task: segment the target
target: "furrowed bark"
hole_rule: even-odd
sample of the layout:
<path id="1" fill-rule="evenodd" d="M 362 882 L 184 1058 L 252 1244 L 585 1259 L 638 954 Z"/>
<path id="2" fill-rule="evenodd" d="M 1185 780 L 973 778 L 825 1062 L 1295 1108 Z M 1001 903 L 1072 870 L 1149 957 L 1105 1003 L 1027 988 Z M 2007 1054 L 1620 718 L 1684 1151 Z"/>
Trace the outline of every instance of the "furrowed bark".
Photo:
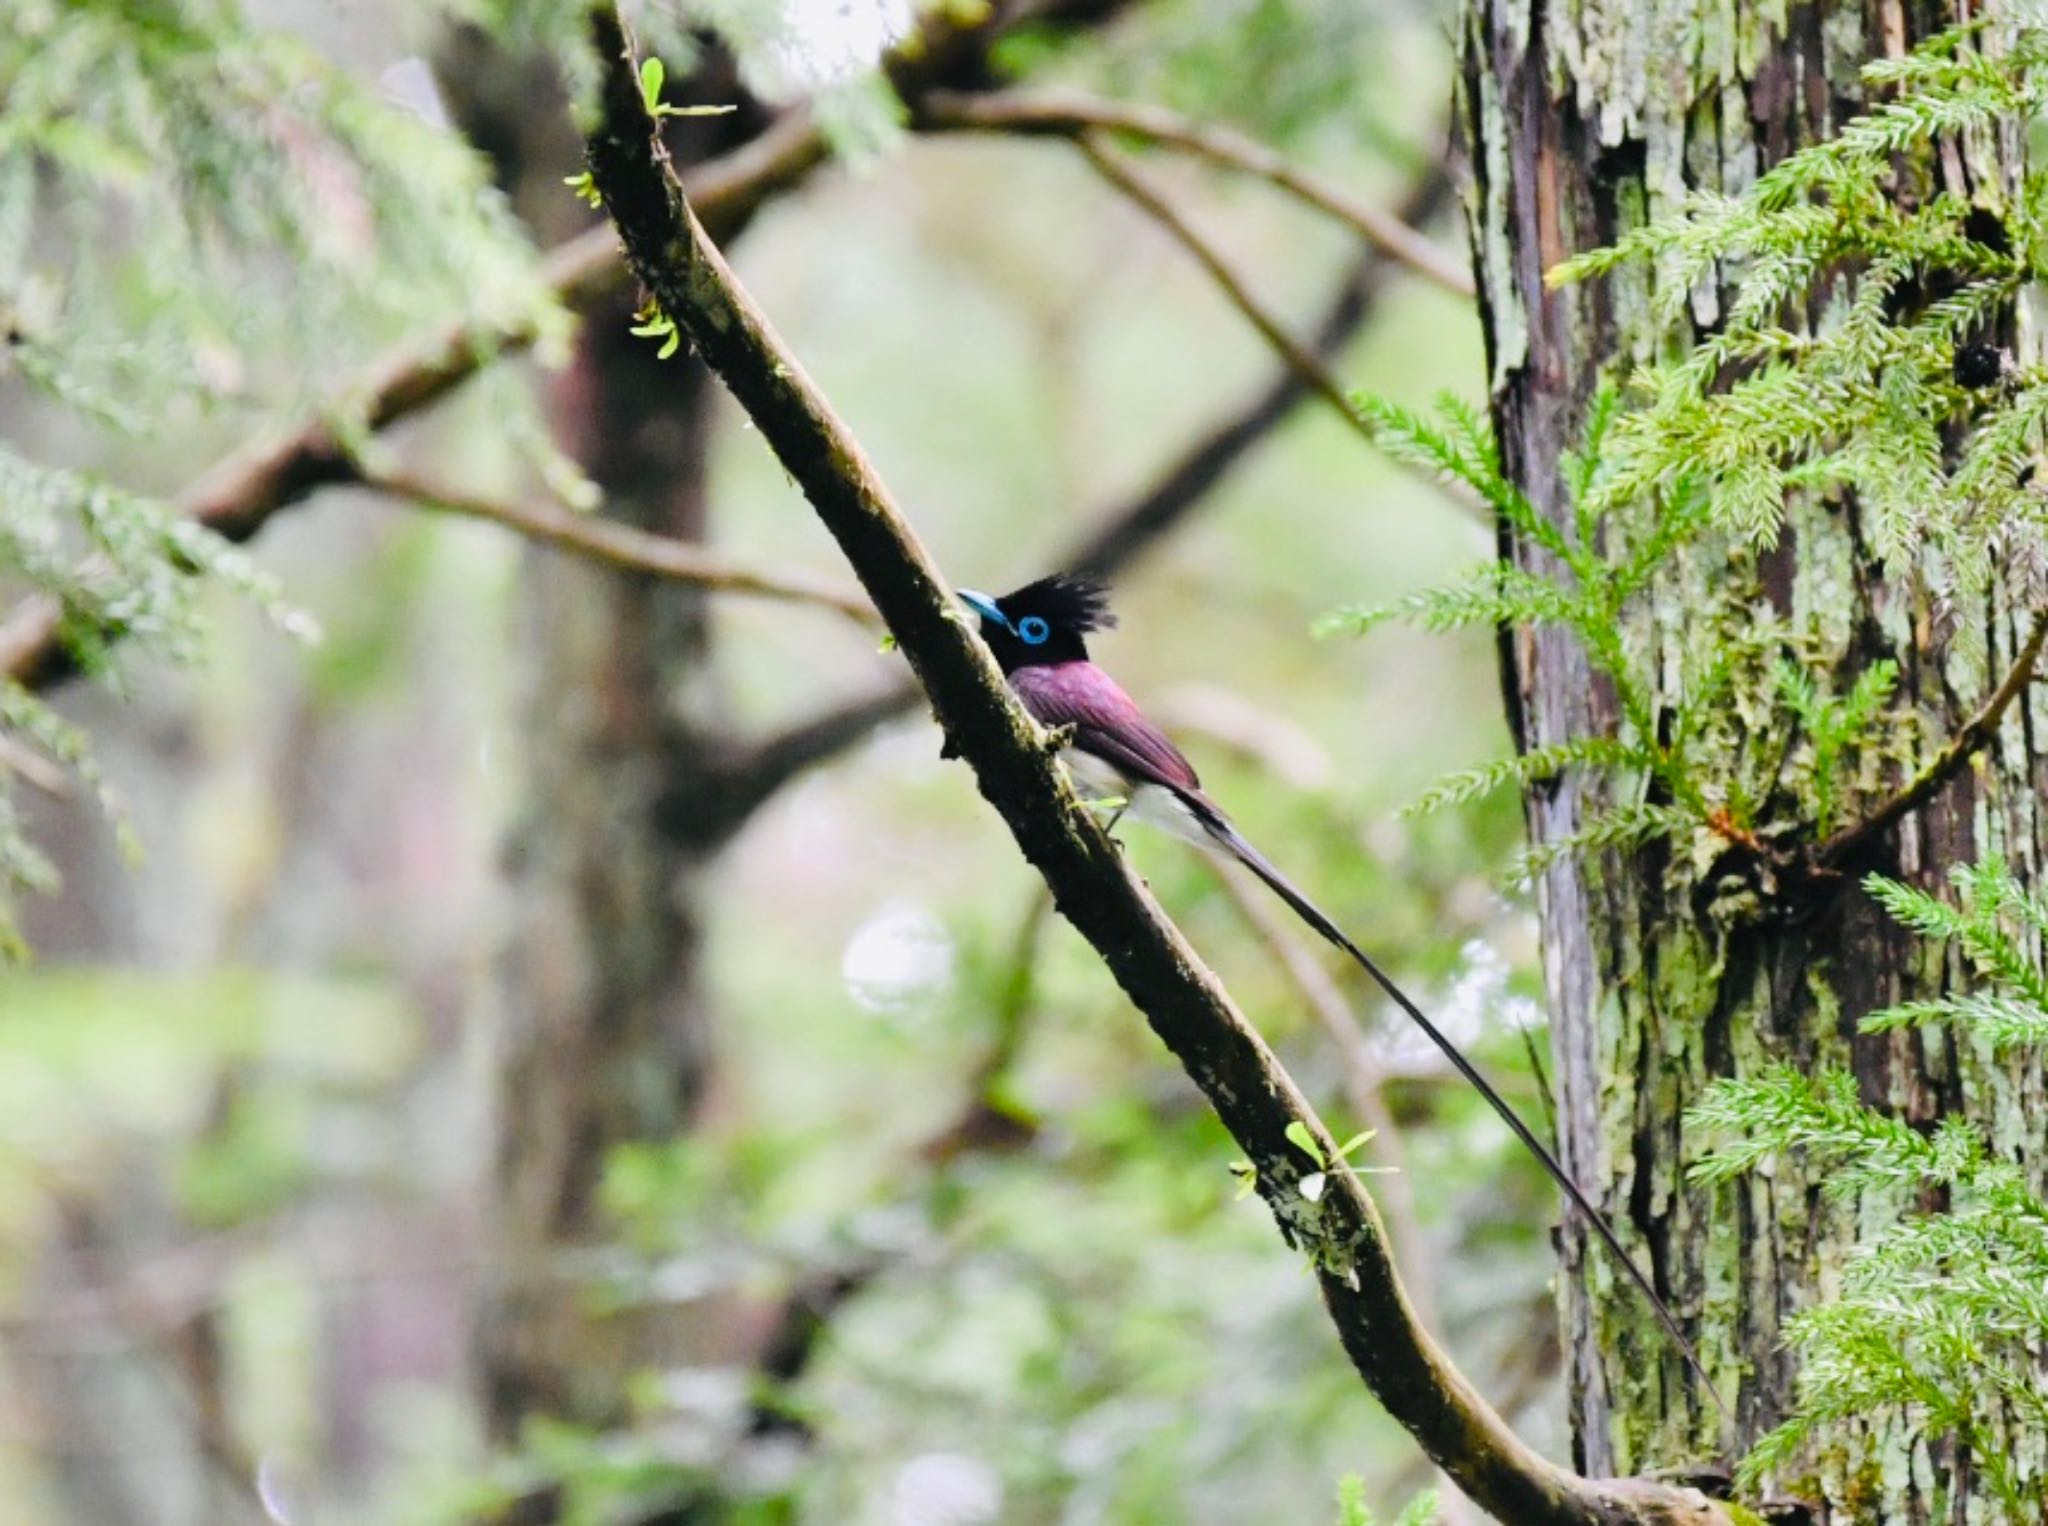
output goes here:
<path id="1" fill-rule="evenodd" d="M 1539 1458 L 1515 1437 L 1421 1331 L 1403 1294 L 1376 1211 L 1355 1175 L 1335 1171 L 1319 1202 L 1303 1197 L 1299 1184 L 1314 1164 L 1285 1137 L 1289 1124 L 1305 1124 L 1327 1158 L 1335 1148 L 1287 1074 L 1157 906 L 1069 787 L 1043 736 L 1016 707 L 985 648 L 973 637 L 949 589 L 860 450 L 708 241 L 672 176 L 641 99 L 632 51 L 616 12 L 604 6 L 591 12 L 592 33 L 605 71 L 601 119 L 589 131 L 588 162 L 635 271 L 740 403 L 839 543 L 913 667 L 946 731 L 1056 900 L 1213 1105 L 1257 1170 L 1259 1187 L 1286 1238 L 1314 1258 L 1324 1299 L 1349 1354 L 1373 1389 L 1460 1486 L 1499 1517 L 1519 1523 L 1728 1520 L 1696 1492 L 1638 1482 L 1590 1484 Z"/>
<path id="2" fill-rule="evenodd" d="M 1860 858 L 1768 916 L 1673 888 L 1666 846 L 1560 863 L 1541 877 L 1537 897 L 1560 1093 L 1561 1157 L 1641 1250 L 1737 1406 L 1744 1448 L 1787 1414 L 1798 1371 L 1781 1338 L 1786 1317 L 1826 1296 L 1866 1220 L 1887 1204 L 1823 1202 L 1812 1169 L 1796 1158 L 1716 1191 L 1688 1185 L 1684 1172 L 1704 1144 L 1681 1131 L 1682 1114 L 1714 1076 L 1754 1073 L 1770 1061 L 1852 1065 L 1866 1100 L 1921 1124 L 1960 1111 L 2040 1173 L 2048 1152 L 2043 1077 L 1919 1034 L 1858 1035 L 1855 1020 L 1881 1004 L 1932 995 L 1963 973 L 1888 921 L 1858 888 L 1856 871 L 1877 867 L 1931 889 L 1956 865 L 1997 849 L 2037 885 L 2048 847 L 2037 727 L 2044 694 L 2034 683 L 1992 715 L 1982 751 L 1855 844 Z M 1964 12 L 1886 0 L 1777 8 L 1682 2 L 1558 8 L 1523 0 L 1469 0 L 1463 30 L 1461 109 L 1476 179 L 1469 208 L 1488 344 L 1492 411 L 1510 474 L 1549 518 L 1569 523 L 1560 472 L 1593 389 L 1713 324 L 1726 292 L 1694 292 L 1692 332 L 1666 333 L 1651 316 L 1652 271 L 1629 269 L 1602 283 L 1548 291 L 1546 269 L 1671 209 L 1689 188 L 1736 192 L 1785 155 L 1824 137 L 1869 104 L 1858 70 L 1873 56 L 1898 53 Z M 1779 545 L 1744 573 L 1720 550 L 1687 553 L 1628 618 L 1627 641 L 1646 653 L 1670 703 L 1682 645 L 1717 638 L 1690 616 L 1713 583 L 1738 575 L 1812 639 L 1844 681 L 1885 657 L 1901 663 L 1900 691 L 1923 715 L 1923 755 L 1896 759 L 1899 779 L 1912 779 L 1972 718 L 1924 594 L 1887 584 L 1851 504 L 1795 503 Z M 1640 1471 L 1714 1453 L 1715 1418 L 1646 1313 L 1567 1224 L 1563 1296 L 1578 1456 L 1592 1470 Z M 1876 1414 L 1847 1425 L 1776 1487 L 1810 1503 L 1816 1521 L 1898 1526 L 1965 1519 L 1969 1464 Z M 1517 630 L 1502 634 L 1504 696 L 1521 746 L 1529 749 L 1614 729 L 1613 699 L 1564 633 Z M 1532 792 L 1526 810 L 1532 841 L 1563 839 L 1601 803 L 1597 786 L 1570 776 Z M 1983 622 L 1991 655 L 1980 692 L 1989 692 L 2023 655 L 2032 622 L 2005 590 L 1960 618 Z M 1966 173 L 1994 186 L 2010 167 L 1972 162 Z M 1536 552 L 1504 536 L 1504 554 L 1535 567 Z"/>

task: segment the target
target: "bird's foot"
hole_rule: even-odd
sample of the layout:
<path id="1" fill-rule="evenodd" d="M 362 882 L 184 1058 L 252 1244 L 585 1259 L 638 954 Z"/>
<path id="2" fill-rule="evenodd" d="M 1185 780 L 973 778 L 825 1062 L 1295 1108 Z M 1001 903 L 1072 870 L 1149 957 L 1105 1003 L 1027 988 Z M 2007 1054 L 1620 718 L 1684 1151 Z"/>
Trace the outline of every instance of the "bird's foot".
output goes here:
<path id="1" fill-rule="evenodd" d="M 1102 830 L 1119 852 L 1123 851 L 1125 845 L 1115 834 L 1116 829 L 1129 806 L 1129 801 L 1122 796 L 1083 800 L 1084 809 L 1093 812 L 1109 812 L 1107 820 L 1102 822 Z"/>
<path id="2" fill-rule="evenodd" d="M 1077 733 L 1077 727 L 1072 722 L 1061 726 L 1045 728 L 1043 744 L 1047 753 L 1056 756 L 1071 746 Z"/>

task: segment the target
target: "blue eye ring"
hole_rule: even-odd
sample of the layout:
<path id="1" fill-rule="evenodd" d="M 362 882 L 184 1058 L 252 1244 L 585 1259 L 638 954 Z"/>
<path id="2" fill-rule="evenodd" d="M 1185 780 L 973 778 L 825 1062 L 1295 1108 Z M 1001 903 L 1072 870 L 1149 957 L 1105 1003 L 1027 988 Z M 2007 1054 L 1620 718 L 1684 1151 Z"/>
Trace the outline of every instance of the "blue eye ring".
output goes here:
<path id="1" fill-rule="evenodd" d="M 1048 623 L 1042 616 L 1030 615 L 1023 618 L 1016 626 L 1016 634 L 1027 644 L 1036 645 L 1043 644 L 1049 637 L 1051 631 Z"/>

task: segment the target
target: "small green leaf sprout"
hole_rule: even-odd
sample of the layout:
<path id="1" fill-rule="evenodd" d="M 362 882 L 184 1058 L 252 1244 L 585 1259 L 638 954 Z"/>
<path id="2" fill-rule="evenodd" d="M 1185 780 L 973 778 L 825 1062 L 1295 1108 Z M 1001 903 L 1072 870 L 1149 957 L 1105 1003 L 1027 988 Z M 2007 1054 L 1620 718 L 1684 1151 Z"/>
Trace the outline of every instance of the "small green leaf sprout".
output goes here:
<path id="1" fill-rule="evenodd" d="M 1297 1118 L 1286 1126 L 1285 1137 L 1305 1154 L 1320 1168 L 1327 1168 L 1327 1161 L 1320 1147 L 1305 1122 Z"/>
<path id="2" fill-rule="evenodd" d="M 732 113 L 738 108 L 732 104 L 714 105 L 674 106 L 662 103 L 661 95 L 665 81 L 665 65 L 659 57 L 651 56 L 643 61 L 639 72 L 644 105 L 654 118 L 718 116 Z"/>
<path id="3" fill-rule="evenodd" d="M 662 311 L 657 301 L 651 300 L 634 315 L 638 321 L 629 331 L 637 337 L 659 338 L 663 341 L 657 353 L 657 359 L 665 360 L 673 356 L 681 346 L 682 334 L 672 318 Z"/>
<path id="4" fill-rule="evenodd" d="M 1312 1160 L 1318 1169 L 1302 1178 L 1298 1184 L 1301 1195 L 1311 1203 L 1319 1203 L 1327 1190 L 1329 1172 L 1334 1164 L 1324 1153 L 1305 1122 L 1297 1119 L 1289 1123 L 1285 1131 L 1286 1138 Z M 1349 1157 L 1373 1138 L 1375 1130 L 1366 1129 L 1355 1134 L 1336 1149 L 1335 1163 L 1344 1165 L 1356 1173 L 1384 1172 L 1392 1168 L 1358 1167 L 1350 1163 Z"/>

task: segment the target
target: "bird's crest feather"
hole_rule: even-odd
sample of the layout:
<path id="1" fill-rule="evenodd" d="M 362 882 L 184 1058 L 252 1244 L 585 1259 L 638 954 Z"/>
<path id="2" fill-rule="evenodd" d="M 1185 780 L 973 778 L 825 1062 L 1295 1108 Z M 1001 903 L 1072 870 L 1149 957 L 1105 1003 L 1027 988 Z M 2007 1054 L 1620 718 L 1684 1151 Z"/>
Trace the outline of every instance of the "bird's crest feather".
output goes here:
<path id="1" fill-rule="evenodd" d="M 1082 574 L 1058 573 L 1041 579 L 1002 596 L 997 602 L 1014 623 L 1030 615 L 1040 616 L 1055 628 L 1079 635 L 1113 627 L 1117 621 L 1107 606 L 1107 586 L 1100 581 Z"/>

